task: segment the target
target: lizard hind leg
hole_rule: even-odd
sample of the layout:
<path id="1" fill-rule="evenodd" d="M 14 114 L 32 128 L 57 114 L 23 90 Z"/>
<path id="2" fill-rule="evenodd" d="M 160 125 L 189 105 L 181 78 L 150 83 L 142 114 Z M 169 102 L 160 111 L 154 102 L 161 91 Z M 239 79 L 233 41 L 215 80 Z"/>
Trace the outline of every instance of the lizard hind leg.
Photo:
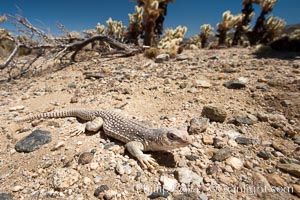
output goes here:
<path id="1" fill-rule="evenodd" d="M 85 127 L 87 131 L 97 132 L 98 131 L 102 128 L 104 123 L 103 118 L 99 117 L 96 117 L 95 119 L 86 123 L 86 127 Z"/>
<path id="2" fill-rule="evenodd" d="M 85 132 L 86 131 L 96 132 L 100 130 L 100 129 L 103 125 L 104 121 L 103 120 L 101 117 L 98 117 L 91 121 L 89 121 L 86 123 L 80 124 L 76 126 L 74 130 L 71 131 L 71 136 L 74 136 L 79 135 Z"/>

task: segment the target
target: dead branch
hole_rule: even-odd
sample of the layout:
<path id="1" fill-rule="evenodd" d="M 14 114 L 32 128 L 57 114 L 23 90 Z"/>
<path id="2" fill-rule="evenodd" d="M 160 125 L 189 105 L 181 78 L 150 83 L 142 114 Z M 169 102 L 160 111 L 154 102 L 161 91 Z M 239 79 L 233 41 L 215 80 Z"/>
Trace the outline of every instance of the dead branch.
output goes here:
<path id="1" fill-rule="evenodd" d="M 17 44 L 12 52 L 3 64 L 0 64 L 0 69 L 3 69 L 7 67 L 13 59 L 17 53 L 20 47 L 24 45 L 18 44 Z"/>
<path id="2" fill-rule="evenodd" d="M 141 49 L 133 49 L 129 47 L 129 46 L 118 41 L 114 39 L 107 36 L 100 35 L 96 35 L 81 41 L 75 42 L 65 46 L 64 49 L 60 52 L 59 52 L 58 56 L 62 55 L 64 56 L 69 53 L 72 52 L 73 52 L 72 56 L 71 57 L 71 61 L 75 61 L 75 57 L 79 51 L 87 45 L 96 41 L 99 41 L 106 42 L 111 45 L 111 46 L 123 51 L 124 54 L 128 55 L 132 55 L 141 51 Z M 117 53 L 121 53 L 120 51 Z"/>
<path id="3" fill-rule="evenodd" d="M 31 24 L 29 20 L 25 17 L 19 14 L 15 15 L 7 15 L 8 19 L 17 27 L 19 27 L 23 30 L 19 32 L 22 32 L 26 34 L 24 35 L 31 35 L 31 39 L 33 36 L 34 35 L 36 35 L 40 37 L 47 42 L 53 41 L 53 37 L 50 37 L 52 36 L 46 34 L 45 32 Z M 27 30 L 22 29 L 21 27 L 25 27 Z"/>
<path id="4" fill-rule="evenodd" d="M 76 36 L 70 39 L 67 31 L 64 26 L 58 23 L 57 25 L 60 29 L 66 33 L 66 36 L 54 37 L 50 34 L 47 34 L 42 30 L 38 28 L 31 24 L 29 20 L 20 14 L 15 16 L 9 15 L 7 16 L 11 23 L 20 29 L 19 32 L 25 34 L 25 36 L 29 36 L 30 40 L 24 40 L 17 38 L 18 37 L 13 38 L 15 45 L 13 50 L 3 64 L 0 63 L 0 69 L 3 69 L 9 67 L 8 70 L 12 70 L 18 67 L 20 71 L 19 76 L 24 75 L 25 72 L 31 71 L 43 65 L 47 62 L 52 61 L 57 59 L 62 61 L 63 58 L 67 58 L 68 62 L 64 64 L 68 64 L 72 62 L 76 62 L 75 58 L 78 53 L 83 50 L 88 50 L 83 48 L 87 46 L 87 45 L 92 44 L 92 48 L 91 51 L 99 51 L 98 49 L 94 49 L 93 46 L 97 41 L 101 45 L 109 45 L 109 49 L 105 48 L 101 49 L 101 56 L 106 55 L 119 54 L 125 56 L 131 56 L 136 54 L 142 52 L 142 48 L 132 47 L 127 44 L 122 43 L 108 36 L 100 35 L 91 35 L 88 37 L 84 38 Z M 29 49 L 32 53 L 36 54 L 33 58 L 32 56 L 24 63 L 19 62 L 16 58 L 16 56 L 22 47 Z M 39 63 L 36 67 L 35 62 L 44 55 L 44 62 Z M 38 38 L 41 40 L 32 40 Z M 70 55 L 70 58 L 65 56 Z"/>

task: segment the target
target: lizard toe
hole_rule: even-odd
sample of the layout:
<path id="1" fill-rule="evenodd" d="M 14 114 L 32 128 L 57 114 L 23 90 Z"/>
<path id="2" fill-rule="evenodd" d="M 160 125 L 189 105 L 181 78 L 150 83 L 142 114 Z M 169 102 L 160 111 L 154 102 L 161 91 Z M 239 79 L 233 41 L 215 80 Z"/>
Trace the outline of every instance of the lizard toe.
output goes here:
<path id="1" fill-rule="evenodd" d="M 79 124 L 81 125 L 77 125 L 72 131 L 71 129 L 71 136 L 73 137 L 81 134 L 85 132 L 85 124 Z"/>
<path id="2" fill-rule="evenodd" d="M 150 156 L 152 155 L 145 155 L 144 153 L 144 157 L 141 159 L 139 159 L 140 162 L 143 168 L 149 169 L 153 169 L 158 166 L 158 164 L 155 160 L 155 159 Z"/>

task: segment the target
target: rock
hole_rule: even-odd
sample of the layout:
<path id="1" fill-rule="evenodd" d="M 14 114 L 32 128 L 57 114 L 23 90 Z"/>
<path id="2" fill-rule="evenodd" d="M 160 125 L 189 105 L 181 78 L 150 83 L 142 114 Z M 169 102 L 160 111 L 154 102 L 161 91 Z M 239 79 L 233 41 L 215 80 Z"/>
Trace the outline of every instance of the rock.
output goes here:
<path id="1" fill-rule="evenodd" d="M 274 151 L 276 152 L 272 152 L 275 157 L 284 157 L 284 154 L 278 151 Z"/>
<path id="2" fill-rule="evenodd" d="M 18 186 L 14 186 L 12 189 L 13 192 L 18 192 L 24 189 L 24 187 L 22 186 L 16 185 Z"/>
<path id="3" fill-rule="evenodd" d="M 201 115 L 208 118 L 209 119 L 213 121 L 220 122 L 224 122 L 227 116 L 226 110 L 220 107 L 213 105 L 205 105 L 203 108 Z"/>
<path id="4" fill-rule="evenodd" d="M 249 145 L 253 144 L 253 139 L 245 137 L 238 137 L 234 140 L 239 144 L 245 145 Z"/>
<path id="5" fill-rule="evenodd" d="M 173 200 L 196 200 L 194 199 L 201 200 L 208 200 L 204 198 L 206 197 L 205 196 L 207 195 L 203 194 L 198 195 L 197 192 L 193 192 L 189 191 L 187 192 L 183 192 L 182 194 L 174 195 Z"/>
<path id="6" fill-rule="evenodd" d="M 132 170 L 129 164 L 127 163 L 118 163 L 116 166 L 116 172 L 121 175 L 126 174 L 131 174 Z"/>
<path id="7" fill-rule="evenodd" d="M 209 88 L 213 85 L 208 81 L 206 80 L 195 80 L 194 82 L 193 80 L 192 86 L 198 88 Z"/>
<path id="8" fill-rule="evenodd" d="M 96 197 L 99 197 L 100 193 L 105 192 L 103 191 L 109 190 L 109 187 L 106 185 L 102 185 L 98 187 L 97 187 L 94 193 L 95 198 Z"/>
<path id="9" fill-rule="evenodd" d="M 266 200 L 275 200 L 290 199 L 294 199 L 294 197 L 288 193 L 284 191 L 285 192 L 278 193 L 280 192 L 276 192 L 276 188 L 271 189 L 259 190 L 257 191 L 259 199 Z"/>
<path id="10" fill-rule="evenodd" d="M 90 169 L 93 170 L 97 169 L 99 166 L 98 162 L 93 162 L 91 163 L 90 164 Z"/>
<path id="11" fill-rule="evenodd" d="M 287 122 L 287 120 L 285 116 L 280 114 L 267 114 L 266 117 L 267 115 L 267 120 L 270 122 L 278 123 L 278 124 L 282 123 Z"/>
<path id="12" fill-rule="evenodd" d="M 83 183 L 86 185 L 90 185 L 92 182 L 92 180 L 88 177 L 84 177 L 83 179 Z"/>
<path id="13" fill-rule="evenodd" d="M 195 161 L 199 159 L 199 157 L 194 155 L 186 155 L 185 157 L 189 160 L 191 161 Z"/>
<path id="14" fill-rule="evenodd" d="M 115 199 L 118 197 L 116 197 L 118 193 L 117 191 L 113 190 L 106 190 L 104 193 L 104 199 L 107 200 Z"/>
<path id="15" fill-rule="evenodd" d="M 230 157 L 226 159 L 226 164 L 232 167 L 237 170 L 241 170 L 243 166 L 243 161 L 242 161 L 238 158 L 234 157 Z"/>
<path id="16" fill-rule="evenodd" d="M 300 147 L 296 148 L 292 154 L 294 158 L 300 161 Z"/>
<path id="17" fill-rule="evenodd" d="M 249 81 L 246 79 L 241 77 L 238 79 L 229 81 L 224 83 L 223 86 L 224 86 L 229 89 L 239 89 L 244 88 L 246 87 L 246 83 Z"/>
<path id="18" fill-rule="evenodd" d="M 293 187 L 293 191 L 299 198 L 300 196 L 300 185 L 293 184 L 292 187 Z"/>
<path id="19" fill-rule="evenodd" d="M 293 163 L 278 163 L 277 167 L 283 171 L 284 171 L 294 176 L 299 177 L 300 177 L 300 165 Z"/>
<path id="20" fill-rule="evenodd" d="M 218 161 L 220 162 L 230 157 L 232 152 L 233 151 L 229 148 L 227 147 L 223 147 L 225 148 L 220 149 L 214 153 L 213 157 L 211 159 L 214 161 Z"/>
<path id="21" fill-rule="evenodd" d="M 68 84 L 68 88 L 73 88 L 73 89 L 77 87 L 76 83 L 73 82 Z"/>
<path id="22" fill-rule="evenodd" d="M 300 145 L 300 137 L 299 137 L 295 139 L 294 142 L 295 143 L 299 145 Z"/>
<path id="23" fill-rule="evenodd" d="M 284 179 L 283 179 L 279 176 L 275 174 L 268 174 L 266 177 L 269 183 L 274 186 L 279 187 L 283 187 L 287 186 L 287 184 Z"/>
<path id="24" fill-rule="evenodd" d="M 227 130 L 229 131 L 224 131 L 224 134 L 228 136 L 230 140 L 231 139 L 235 139 L 241 134 L 239 132 L 232 130 Z"/>
<path id="25" fill-rule="evenodd" d="M 191 119 L 189 129 L 188 127 L 188 132 L 191 134 L 199 134 L 206 131 L 207 128 L 209 124 L 209 119 L 204 117 L 197 117 L 199 118 L 195 118 Z"/>
<path id="26" fill-rule="evenodd" d="M 85 75 L 85 79 L 93 79 L 91 80 L 96 79 L 102 79 L 106 77 L 107 75 L 107 74 L 99 72 L 100 73 L 90 72 L 85 72 L 84 75 Z"/>
<path id="27" fill-rule="evenodd" d="M 214 60 L 220 60 L 220 57 L 218 56 L 212 56 L 207 59 Z"/>
<path id="28" fill-rule="evenodd" d="M 218 166 L 216 165 L 211 165 L 207 167 L 206 172 L 207 175 L 212 175 L 217 173 L 218 171 Z"/>
<path id="29" fill-rule="evenodd" d="M 57 141 L 52 149 L 51 147 L 51 151 L 54 151 L 60 149 L 60 148 L 65 146 L 65 142 L 63 141 L 58 141 L 58 143 Z"/>
<path id="30" fill-rule="evenodd" d="M 170 192 L 174 192 L 176 189 L 178 183 L 176 179 L 167 177 L 168 176 L 161 176 L 160 179 L 161 184 L 162 182 L 163 189 L 168 191 Z"/>
<path id="31" fill-rule="evenodd" d="M 230 122 L 238 126 L 242 126 L 243 124 L 247 125 L 251 125 L 255 124 L 258 120 L 254 115 L 246 114 L 245 115 L 241 115 L 235 116 L 233 120 Z"/>
<path id="32" fill-rule="evenodd" d="M 212 145 L 214 142 L 214 138 L 212 136 L 208 135 L 203 135 L 202 140 L 203 144 L 208 145 Z"/>
<path id="33" fill-rule="evenodd" d="M 94 153 L 88 152 L 84 152 L 80 154 L 78 159 L 78 163 L 82 165 L 83 165 L 87 164 L 91 162 L 94 156 Z"/>
<path id="34" fill-rule="evenodd" d="M 233 184 L 234 182 L 234 180 L 230 177 L 229 177 L 224 174 L 220 174 L 219 176 L 218 174 L 218 180 L 222 183 L 226 184 L 228 186 Z"/>
<path id="35" fill-rule="evenodd" d="M 213 138 L 213 144 L 215 148 L 219 148 L 219 149 L 227 146 L 227 139 L 225 138 L 220 138 L 217 137 Z"/>
<path id="36" fill-rule="evenodd" d="M 227 142 L 229 146 L 233 147 L 237 147 L 238 145 L 236 141 L 231 139 L 229 140 L 227 141 L 229 142 Z"/>
<path id="37" fill-rule="evenodd" d="M 77 96 L 73 96 L 70 100 L 70 103 L 78 103 L 79 102 L 79 98 Z"/>
<path id="38" fill-rule="evenodd" d="M 233 173 L 234 171 L 232 167 L 228 165 L 226 165 L 222 170 L 226 172 Z"/>
<path id="39" fill-rule="evenodd" d="M 146 196 L 150 199 L 154 199 L 162 197 L 163 198 L 167 198 L 170 194 L 166 191 L 162 189 L 158 189 L 160 190 L 155 191 L 148 196 Z"/>
<path id="40" fill-rule="evenodd" d="M 80 175 L 76 170 L 67 168 L 57 168 L 53 176 L 53 185 L 55 189 L 62 190 L 69 189 L 69 187 L 76 183 L 80 178 Z"/>
<path id="41" fill-rule="evenodd" d="M 199 175 L 192 171 L 187 168 L 178 168 L 177 170 L 176 168 L 175 175 L 176 179 L 181 183 L 189 184 L 193 183 L 194 184 L 199 185 L 203 182 L 203 178 L 199 176 Z"/>
<path id="42" fill-rule="evenodd" d="M 257 116 L 258 120 L 264 122 L 268 122 L 268 114 L 267 113 L 259 112 L 258 111 Z"/>
<path id="43" fill-rule="evenodd" d="M 11 194 L 9 193 L 0 193 L 0 200 L 12 200 L 13 199 Z"/>
<path id="44" fill-rule="evenodd" d="M 52 138 L 51 137 L 51 133 L 48 131 L 38 130 L 36 130 L 24 138 L 19 141 L 15 146 L 15 150 L 18 152 L 23 152 L 28 153 L 34 151 L 38 149 L 43 145 L 48 143 L 51 142 Z"/>
<path id="45" fill-rule="evenodd" d="M 24 110 L 25 106 L 21 105 L 20 105 L 18 106 L 17 106 L 9 108 L 9 110 L 10 112 L 15 111 Z"/>
<path id="46" fill-rule="evenodd" d="M 265 159 L 263 160 L 267 160 L 270 159 L 272 155 L 271 154 L 271 153 L 265 150 L 260 151 L 257 155 L 259 157 Z"/>
<path id="47" fill-rule="evenodd" d="M 199 199 L 202 200 L 208 200 L 209 199 L 207 195 L 203 193 L 199 195 Z"/>
<path id="48" fill-rule="evenodd" d="M 127 174 L 123 174 L 120 179 L 121 182 L 123 183 L 127 183 L 129 180 L 129 176 Z"/>
<path id="49" fill-rule="evenodd" d="M 254 184 L 255 188 L 270 188 L 270 185 L 267 179 L 263 175 L 258 172 L 254 173 L 252 177 L 253 181 L 253 186 Z"/>
<path id="50" fill-rule="evenodd" d="M 169 60 L 170 59 L 170 55 L 168 54 L 161 54 L 157 56 L 156 55 L 155 62 L 156 63 L 162 63 Z"/>
<path id="51" fill-rule="evenodd" d="M 271 146 L 276 150 L 281 152 L 285 155 L 289 154 L 288 153 L 288 148 L 287 150 L 286 145 L 282 144 L 278 141 L 273 141 Z"/>
<path id="52" fill-rule="evenodd" d="M 185 54 L 178 54 L 176 57 L 177 62 L 178 61 L 189 60 L 191 59 L 191 57 Z"/>

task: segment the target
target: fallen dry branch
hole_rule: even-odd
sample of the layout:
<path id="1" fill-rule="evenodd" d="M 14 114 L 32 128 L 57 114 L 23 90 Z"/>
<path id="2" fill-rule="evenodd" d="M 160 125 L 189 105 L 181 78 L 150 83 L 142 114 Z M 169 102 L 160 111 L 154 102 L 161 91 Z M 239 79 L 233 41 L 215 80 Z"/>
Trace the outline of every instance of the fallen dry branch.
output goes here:
<path id="1" fill-rule="evenodd" d="M 37 69 L 41 69 L 42 67 L 48 66 L 47 63 L 54 63 L 58 67 L 62 65 L 67 65 L 76 61 L 76 56 L 79 52 L 86 51 L 95 51 L 99 52 L 101 56 L 105 56 L 117 54 L 120 56 L 131 56 L 142 52 L 143 48 L 128 45 L 108 36 L 97 34 L 84 38 L 80 36 L 71 37 L 68 31 L 64 28 L 63 24 L 58 26 L 64 30 L 65 36 L 54 37 L 50 34 L 46 34 L 46 32 L 41 29 L 36 27 L 25 17 L 19 14 L 14 16 L 8 14 L 8 19 L 18 29 L 17 32 L 25 34 L 20 37 L 13 37 L 13 41 L 14 45 L 13 49 L 3 63 L 0 63 L 0 70 L 7 69 L 6 71 L 20 71 L 16 77 L 18 77 L 30 71 L 34 72 Z M 24 54 L 20 53 L 23 49 L 27 49 L 30 54 Z M 22 59 L 19 55 L 26 55 Z M 91 47 L 86 48 L 89 44 Z"/>
<path id="2" fill-rule="evenodd" d="M 59 56 L 63 57 L 68 54 L 72 52 L 71 61 L 75 62 L 75 58 L 78 52 L 84 48 L 87 45 L 96 41 L 105 42 L 109 44 L 112 47 L 116 48 L 122 51 L 118 51 L 118 53 L 122 53 L 126 55 L 126 56 L 131 55 L 142 52 L 141 51 L 141 49 L 135 49 L 131 48 L 127 45 L 120 42 L 114 39 L 107 36 L 100 35 L 96 35 L 89 38 L 87 38 L 82 41 L 78 41 L 67 45 L 63 47 L 63 48 L 57 55 L 57 59 Z"/>
<path id="3" fill-rule="evenodd" d="M 45 50 L 49 49 L 53 55 L 52 57 L 55 59 L 61 59 L 66 56 L 66 55 L 71 53 L 72 55 L 70 59 L 70 61 L 75 62 L 75 58 L 79 51 L 81 50 L 87 45 L 96 41 L 104 42 L 108 43 L 111 47 L 114 47 L 119 50 L 117 51 L 106 52 L 105 55 L 117 53 L 119 54 L 123 54 L 127 56 L 133 55 L 141 52 L 141 48 L 132 48 L 127 45 L 107 36 L 99 35 L 95 35 L 95 36 L 88 38 L 85 39 L 81 41 L 77 41 L 69 44 L 41 44 L 35 45 L 21 44 L 17 42 L 14 49 L 7 59 L 4 63 L 0 65 L 0 69 L 5 69 L 3 68 L 7 67 L 17 54 L 17 53 L 20 48 L 21 47 L 25 47 L 32 50 Z"/>

